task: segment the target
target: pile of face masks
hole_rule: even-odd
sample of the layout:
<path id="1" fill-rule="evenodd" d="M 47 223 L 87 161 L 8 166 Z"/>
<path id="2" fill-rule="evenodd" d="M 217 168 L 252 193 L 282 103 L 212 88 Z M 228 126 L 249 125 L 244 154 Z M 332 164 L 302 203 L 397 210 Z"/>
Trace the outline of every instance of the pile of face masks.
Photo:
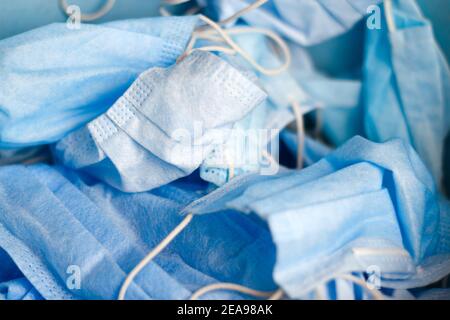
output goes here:
<path id="1" fill-rule="evenodd" d="M 185 4 L 201 10 L 195 15 L 169 16 L 81 25 L 81 29 L 69 29 L 64 23 L 49 25 L 0 41 L 0 299 L 446 299 L 450 299 L 450 204 L 444 192 L 449 190 L 450 73 L 447 62 L 433 36 L 432 27 L 414 0 L 264 1 L 233 0 L 227 1 L 192 0 Z"/>

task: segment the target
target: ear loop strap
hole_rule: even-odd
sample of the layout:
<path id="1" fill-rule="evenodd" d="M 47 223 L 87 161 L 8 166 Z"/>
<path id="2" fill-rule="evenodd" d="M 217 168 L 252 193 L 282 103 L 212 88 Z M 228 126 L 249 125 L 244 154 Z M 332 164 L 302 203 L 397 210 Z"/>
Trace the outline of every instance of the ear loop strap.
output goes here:
<path id="1" fill-rule="evenodd" d="M 291 62 L 291 54 L 287 45 L 284 40 L 271 30 L 259 28 L 233 28 L 226 30 L 223 29 L 215 22 L 203 15 L 199 15 L 199 18 L 204 22 L 216 32 L 230 48 L 219 46 L 213 46 L 198 48 L 193 48 L 197 40 L 202 39 L 210 40 L 218 38 L 211 38 L 211 30 L 199 30 L 195 31 L 184 53 L 179 57 L 178 61 L 183 59 L 195 50 L 212 51 L 221 51 L 230 54 L 239 54 L 258 71 L 263 74 L 271 76 L 277 75 L 285 71 L 289 66 Z M 259 33 L 266 36 L 276 43 L 282 52 L 285 62 L 279 67 L 273 69 L 269 69 L 264 67 L 258 63 L 230 37 L 230 34 L 241 34 L 243 33 Z"/>
<path id="2" fill-rule="evenodd" d="M 392 5 L 392 0 L 384 0 L 383 4 L 384 6 L 385 15 L 389 32 L 395 32 L 396 30 L 396 26 L 394 21 Z"/>
<path id="3" fill-rule="evenodd" d="M 86 14 L 81 13 L 80 18 L 82 22 L 91 22 L 100 18 L 107 14 L 113 7 L 115 3 L 115 0 L 106 0 L 106 2 L 97 12 Z M 60 5 L 63 9 L 66 15 L 70 14 L 67 11 L 69 6 L 66 0 L 59 0 Z"/>
<path id="4" fill-rule="evenodd" d="M 189 224 L 193 218 L 193 214 L 188 214 L 163 240 L 145 257 L 140 261 L 138 265 L 130 272 L 123 283 L 119 293 L 118 300 L 124 300 L 128 289 L 131 284 L 135 278 L 142 270 L 148 264 L 164 249 L 175 239 L 177 235 L 183 231 Z"/>
<path id="5" fill-rule="evenodd" d="M 379 290 L 375 289 L 371 289 L 368 287 L 366 282 L 362 279 L 351 274 L 342 274 L 336 276 L 332 279 L 331 279 L 325 282 L 328 282 L 334 280 L 340 279 L 352 282 L 353 283 L 360 286 L 364 291 L 369 293 L 375 300 L 385 300 L 384 296 Z M 319 300 L 324 300 L 324 298 L 318 289 L 316 289 L 315 292 L 316 298 Z"/>
<path id="6" fill-rule="evenodd" d="M 189 225 L 193 218 L 193 214 L 188 214 L 156 247 L 145 257 L 144 257 L 128 275 L 125 280 L 120 289 L 118 300 L 124 300 L 129 287 L 136 277 L 142 270 L 146 266 L 163 250 Z M 277 300 L 282 298 L 284 294 L 281 289 L 272 292 L 260 291 L 236 284 L 230 283 L 215 283 L 217 284 L 208 285 L 198 290 L 191 296 L 190 300 L 196 300 L 201 296 L 209 292 L 222 289 L 240 292 L 257 297 L 267 298 L 271 300 Z"/>
<path id="7" fill-rule="evenodd" d="M 258 0 L 256 1 L 250 5 L 236 12 L 236 13 L 229 17 L 223 20 L 219 21 L 220 26 L 221 25 L 225 25 L 239 18 L 245 14 L 261 6 L 269 1 L 270 0 Z"/>

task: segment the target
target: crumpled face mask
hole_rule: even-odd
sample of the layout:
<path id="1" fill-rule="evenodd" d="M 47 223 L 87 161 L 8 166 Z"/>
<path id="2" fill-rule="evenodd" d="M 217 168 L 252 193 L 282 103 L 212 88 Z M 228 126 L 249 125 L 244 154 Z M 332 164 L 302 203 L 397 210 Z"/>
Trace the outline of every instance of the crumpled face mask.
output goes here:
<path id="1" fill-rule="evenodd" d="M 449 130 L 450 96 L 450 74 L 448 66 L 435 40 L 431 24 L 423 17 L 418 6 L 414 1 L 407 0 L 385 1 L 385 22 L 380 30 L 367 30 L 366 55 L 364 66 L 364 85 L 365 115 L 364 122 L 368 139 L 381 142 L 391 138 L 401 138 L 410 143 L 417 151 L 432 173 L 437 183 L 441 183 L 444 140 Z"/>
<path id="2" fill-rule="evenodd" d="M 167 69 L 153 68 L 143 73 L 120 99 L 105 113 L 57 143 L 55 147 L 55 154 L 64 164 L 71 168 L 82 170 L 123 191 L 138 192 L 152 189 L 189 174 L 198 168 L 212 148 L 226 140 L 229 129 L 239 120 L 264 100 L 265 94 L 259 87 L 222 59 L 208 52 L 196 51 L 172 67 Z"/>
<path id="3" fill-rule="evenodd" d="M 46 26 L 0 41 L 0 147 L 20 147 L 54 142 L 102 113 L 114 103 L 126 90 L 141 72 L 151 67 L 165 67 L 172 65 L 185 48 L 198 21 L 197 15 L 188 17 L 165 17 L 120 21 L 97 25 L 82 25 L 79 30 L 68 29 L 63 23 Z"/>
<path id="4" fill-rule="evenodd" d="M 380 3 L 382 0 L 319 0 L 315 1 L 307 0 L 273 0 L 267 3 L 267 0 L 255 1 L 265 3 L 262 7 L 256 9 L 248 12 L 242 19 L 250 25 L 272 29 L 284 37 L 303 46 L 309 46 L 317 44 L 344 33 L 350 29 L 367 14 L 367 9 L 372 5 Z M 237 11 L 244 8 L 254 1 L 246 0 L 197 0 L 201 5 L 206 6 L 217 19 L 221 20 L 230 16 Z"/>
<path id="5" fill-rule="evenodd" d="M 277 260 L 274 273 L 275 280 L 290 297 L 301 297 L 317 286 L 346 273 L 353 272 L 365 273 L 373 265 L 380 271 L 381 287 L 406 289 L 425 286 L 442 278 L 450 272 L 450 205 L 439 197 L 431 175 L 412 148 L 400 140 L 393 140 L 380 145 L 359 137 L 355 137 L 317 163 L 301 171 L 288 171 L 273 177 L 265 177 L 257 175 L 246 175 L 239 177 L 222 187 L 188 206 L 183 212 L 195 215 L 216 212 L 230 207 L 243 212 L 254 212 L 267 221 L 277 248 Z"/>
<path id="6" fill-rule="evenodd" d="M 204 192 L 204 184 L 189 180 L 176 182 L 150 192 L 131 194 L 121 192 L 104 184 L 61 167 L 36 165 L 32 166 L 8 166 L 0 168 L 0 255 L 3 248 L 30 283 L 18 280 L 0 285 L 0 289 L 7 286 L 10 298 L 21 298 L 29 291 L 37 291 L 44 299 L 117 299 L 120 286 L 128 273 L 150 248 L 154 247 L 180 219 L 179 213 L 181 209 Z M 265 290 L 272 290 L 275 286 L 271 277 L 275 256 L 274 248 L 268 229 L 250 217 L 235 213 L 225 213 L 218 215 L 204 216 L 191 223 L 190 228 L 144 269 L 131 285 L 126 295 L 126 299 L 186 299 L 199 287 L 220 281 L 233 281 Z M 226 291 L 209 294 L 206 298 L 227 299 L 243 298 L 245 296 Z M 9 268 L 7 264 L 0 264 L 0 276 Z M 31 290 L 29 283 L 37 290 Z"/>

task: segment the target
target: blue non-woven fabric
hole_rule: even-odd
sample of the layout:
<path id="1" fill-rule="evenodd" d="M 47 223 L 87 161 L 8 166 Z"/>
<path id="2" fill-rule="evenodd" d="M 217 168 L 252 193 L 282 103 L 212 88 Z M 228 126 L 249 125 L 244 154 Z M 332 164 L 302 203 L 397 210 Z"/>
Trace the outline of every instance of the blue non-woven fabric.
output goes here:
<path id="1" fill-rule="evenodd" d="M 162 17 L 120 21 L 97 25 L 83 24 L 80 29 L 70 29 L 63 23 L 52 24 L 0 41 L 0 147 L 20 147 L 55 142 L 71 131 L 102 113 L 120 97 L 141 72 L 151 67 L 166 67 L 174 63 L 184 50 L 198 19 L 197 15 L 187 17 Z"/>
<path id="2" fill-rule="evenodd" d="M 406 289 L 424 286 L 440 279 L 450 272 L 450 248 L 449 244 L 450 208 L 449 203 L 440 198 L 430 173 L 412 148 L 399 139 L 380 144 L 371 142 L 360 137 L 355 137 L 317 163 L 301 171 L 287 171 L 272 177 L 249 175 L 239 177 L 205 197 L 197 200 L 184 211 L 196 214 L 214 213 L 230 207 L 243 212 L 254 212 L 267 221 L 277 248 L 277 260 L 274 273 L 275 281 L 293 297 L 300 297 L 319 284 L 345 272 L 366 272 L 366 268 L 375 265 L 380 267 L 383 287 Z"/>
<path id="3" fill-rule="evenodd" d="M 180 221 L 179 213 L 184 206 L 205 192 L 203 183 L 194 182 L 189 179 L 171 184 L 150 192 L 131 194 L 123 193 L 86 176 L 82 178 L 75 172 L 58 167 L 37 165 L 33 166 L 8 166 L 0 168 L 0 246 L 11 258 L 26 278 L 44 299 L 115 299 L 127 273 Z M 128 291 L 126 299 L 186 299 L 199 287 L 219 281 L 236 282 L 263 290 L 273 290 L 275 286 L 271 277 L 274 261 L 274 248 L 269 234 L 264 225 L 250 217 L 234 213 L 195 219 L 177 239 L 140 273 Z M 220 292 L 205 296 L 225 299 L 243 297 L 230 292 Z M 81 279 L 79 288 L 70 286 L 73 276 L 72 270 L 80 270 Z"/>

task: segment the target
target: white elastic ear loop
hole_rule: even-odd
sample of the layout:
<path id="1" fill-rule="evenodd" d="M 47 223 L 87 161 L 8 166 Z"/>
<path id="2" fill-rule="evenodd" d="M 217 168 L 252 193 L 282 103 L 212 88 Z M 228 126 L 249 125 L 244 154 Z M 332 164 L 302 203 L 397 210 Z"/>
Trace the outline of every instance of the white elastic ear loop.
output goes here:
<path id="1" fill-rule="evenodd" d="M 193 216 L 192 214 L 188 214 L 157 246 L 145 257 L 144 257 L 128 275 L 123 283 L 119 293 L 118 300 L 124 300 L 129 287 L 135 278 L 142 270 L 149 263 L 164 249 L 175 239 L 177 235 L 187 227 L 192 220 Z M 273 300 L 280 299 L 283 295 L 282 289 L 272 292 L 267 292 L 254 290 L 237 284 L 227 283 L 218 283 L 216 284 L 206 286 L 200 289 L 193 294 L 190 299 L 195 300 L 206 293 L 212 291 L 222 289 L 234 290 L 258 297 L 265 297 Z"/>
<path id="2" fill-rule="evenodd" d="M 389 32 L 393 32 L 396 30 L 396 26 L 394 21 L 392 5 L 392 0 L 384 0 L 384 4 L 383 2 L 384 7 L 385 15 Z"/>
<path id="3" fill-rule="evenodd" d="M 185 50 L 183 54 L 178 57 L 176 61 L 178 63 L 180 62 L 194 51 L 211 51 L 224 52 L 225 54 L 234 55 L 236 54 L 236 51 L 230 48 L 225 47 L 221 46 L 205 46 L 200 48 L 196 48 L 194 49 L 195 44 L 198 39 L 200 39 L 198 32 L 194 31 L 191 36 L 191 38 L 187 45 Z"/>
<path id="4" fill-rule="evenodd" d="M 198 39 L 208 39 L 211 35 L 209 30 L 197 31 L 194 33 L 189 44 L 184 54 L 178 59 L 181 60 L 195 50 L 212 51 L 220 51 L 232 54 L 236 53 L 240 55 L 256 69 L 261 73 L 267 75 L 277 75 L 285 71 L 289 66 L 291 62 L 291 54 L 288 46 L 277 34 L 268 29 L 252 28 L 239 28 L 224 30 L 215 22 L 203 15 L 199 15 L 199 18 L 218 33 L 227 45 L 229 45 L 231 49 L 219 46 L 206 47 L 193 49 L 193 47 Z M 279 67 L 272 69 L 265 68 L 259 64 L 245 51 L 238 45 L 234 41 L 228 34 L 251 33 L 260 33 L 265 35 L 276 43 L 283 53 L 285 62 Z"/>
<path id="5" fill-rule="evenodd" d="M 277 75 L 287 70 L 291 62 L 291 55 L 289 47 L 283 39 L 274 32 L 268 29 L 248 27 L 240 27 L 224 30 L 216 23 L 205 16 L 200 15 L 200 19 L 206 23 L 220 35 L 226 44 L 227 44 L 240 55 L 256 69 L 261 73 L 267 75 Z M 272 69 L 265 68 L 258 63 L 245 51 L 238 45 L 234 41 L 229 35 L 232 34 L 241 34 L 244 33 L 259 33 L 265 35 L 275 43 L 280 49 L 283 55 L 284 63 L 279 67 Z M 208 30 L 199 31 L 199 37 L 208 35 L 212 31 Z"/>
<path id="6" fill-rule="evenodd" d="M 285 71 L 289 66 L 291 62 L 291 54 L 289 48 L 282 38 L 272 31 L 268 29 L 256 28 L 251 27 L 247 28 L 235 28 L 224 31 L 219 24 L 225 24 L 266 3 L 269 0 L 258 0 L 224 20 L 218 23 L 215 22 L 203 15 L 199 15 L 200 19 L 204 21 L 208 26 L 200 27 L 195 31 L 190 43 L 184 54 L 181 55 L 177 61 L 181 61 L 185 57 L 195 50 L 210 51 L 220 51 L 229 54 L 233 54 L 238 53 L 246 60 L 257 70 L 262 73 L 268 75 L 276 75 Z M 227 34 L 252 33 L 250 32 L 263 34 L 276 43 L 283 53 L 285 63 L 279 67 L 274 69 L 269 69 L 265 68 L 259 64 L 246 52 L 235 43 Z M 193 49 L 196 40 L 201 39 L 203 35 L 207 39 L 208 30 L 203 27 L 208 27 L 213 28 L 231 48 L 229 49 L 219 46 L 213 46 Z M 211 38 L 214 35 L 210 35 Z"/>
<path id="7" fill-rule="evenodd" d="M 162 5 L 159 9 L 159 11 L 160 15 L 164 17 L 169 17 L 173 15 L 164 7 Z"/>
<path id="8" fill-rule="evenodd" d="M 113 7 L 115 3 L 115 0 L 107 0 L 106 2 L 97 12 L 93 13 L 83 14 L 82 12 L 80 18 L 82 22 L 91 22 L 100 18 L 107 14 Z M 67 11 L 69 6 L 66 0 L 60 0 L 59 2 L 65 13 L 66 15 L 70 14 Z"/>
<path id="9" fill-rule="evenodd" d="M 265 298 L 271 300 L 278 300 L 282 298 L 284 294 L 282 290 L 280 289 L 271 292 L 255 290 L 247 287 L 236 284 L 230 283 L 217 283 L 215 284 L 207 285 L 198 290 L 191 296 L 190 300 L 196 300 L 205 294 L 213 291 L 222 290 L 227 290 L 239 292 L 252 296 L 261 298 Z"/>
<path id="10" fill-rule="evenodd" d="M 375 289 L 370 289 L 367 285 L 366 281 L 351 274 L 342 274 L 336 276 L 328 281 L 327 282 L 338 279 L 346 280 L 358 285 L 361 287 L 367 292 L 376 300 L 385 300 L 384 296 L 379 290 Z"/>
<path id="11" fill-rule="evenodd" d="M 215 284 L 208 285 L 199 289 L 191 296 L 190 300 L 196 300 L 203 295 L 212 291 L 223 290 L 228 290 L 240 292 L 249 295 L 256 297 L 266 298 L 269 300 L 278 300 L 282 298 L 285 293 L 280 289 L 271 292 L 255 290 L 244 286 L 232 283 L 217 283 Z M 228 180 L 231 180 L 234 176 L 234 164 L 225 152 L 229 166 L 229 175 Z M 265 150 L 263 150 L 262 153 L 268 160 L 276 162 L 274 158 Z"/>
<path id="12" fill-rule="evenodd" d="M 270 0 L 258 0 L 256 1 L 250 5 L 238 11 L 229 17 L 223 20 L 219 21 L 220 26 L 221 25 L 225 25 L 239 18 L 245 14 L 261 6 L 269 1 Z"/>
<path id="13" fill-rule="evenodd" d="M 299 169 L 303 168 L 304 147 L 305 143 L 305 133 L 303 115 L 300 105 L 297 101 L 293 101 L 291 104 L 293 109 L 296 121 L 297 131 L 297 168 Z"/>
<path id="14" fill-rule="evenodd" d="M 165 248 L 174 240 L 179 233 L 185 229 L 187 225 L 192 221 L 193 215 L 189 213 L 159 244 L 145 257 L 140 261 L 138 265 L 130 272 L 123 283 L 119 293 L 118 300 L 124 300 L 128 289 L 134 279 L 140 272 L 149 263 Z"/>

